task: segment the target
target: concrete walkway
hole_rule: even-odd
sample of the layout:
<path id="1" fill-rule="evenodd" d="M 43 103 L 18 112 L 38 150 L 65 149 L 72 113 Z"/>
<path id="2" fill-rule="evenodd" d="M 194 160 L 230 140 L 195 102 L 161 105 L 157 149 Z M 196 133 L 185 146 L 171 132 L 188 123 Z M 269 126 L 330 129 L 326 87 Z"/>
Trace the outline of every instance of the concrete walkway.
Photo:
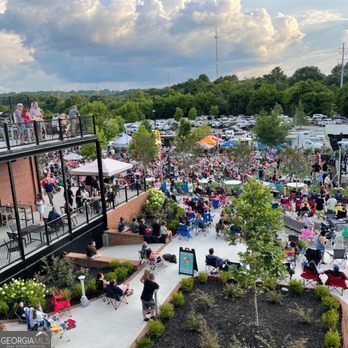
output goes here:
<path id="1" fill-rule="evenodd" d="M 112 306 L 105 303 L 100 298 L 90 303 L 88 307 L 84 308 L 78 307 L 71 310 L 72 316 L 77 322 L 77 328 L 68 332 L 70 342 L 68 343 L 64 338 L 56 343 L 55 347 L 62 347 L 79 348 L 83 347 L 90 348 L 110 348 L 114 347 L 123 348 L 128 348 L 142 330 L 146 324 L 142 319 L 140 295 L 142 291 L 143 285 L 139 280 L 143 272 L 139 272 L 131 282 L 134 291 L 133 295 L 127 298 L 129 304 L 121 304 L 117 311 Z M 167 253 L 179 255 L 179 247 L 185 247 L 194 248 L 196 252 L 198 267 L 199 271 L 205 271 L 205 257 L 210 247 L 214 247 L 216 255 L 223 257 L 228 257 L 231 261 L 235 262 L 239 261 L 238 253 L 244 250 L 244 246 L 240 244 L 236 246 L 229 246 L 228 243 L 221 238 L 216 239 L 215 228 L 212 227 L 206 237 L 201 234 L 193 237 L 190 241 L 175 239 L 170 243 L 166 245 L 161 254 Z M 156 280 L 160 286 L 157 298 L 161 304 L 174 288 L 183 276 L 178 274 L 178 264 L 165 263 L 168 264 L 164 271 L 160 270 L 156 272 Z M 106 247 L 99 250 L 102 255 L 114 257 L 125 257 L 133 259 L 137 259 L 140 246 L 126 246 Z M 23 326 L 16 324 L 10 324 L 7 329 L 10 330 L 23 330 Z M 300 278 L 300 263 L 298 263 L 295 277 Z M 161 247 L 160 243 L 150 246 L 154 249 Z M 216 210 L 214 218 L 215 223 L 219 215 Z M 344 299 L 348 304 L 348 294 L 344 294 Z"/>

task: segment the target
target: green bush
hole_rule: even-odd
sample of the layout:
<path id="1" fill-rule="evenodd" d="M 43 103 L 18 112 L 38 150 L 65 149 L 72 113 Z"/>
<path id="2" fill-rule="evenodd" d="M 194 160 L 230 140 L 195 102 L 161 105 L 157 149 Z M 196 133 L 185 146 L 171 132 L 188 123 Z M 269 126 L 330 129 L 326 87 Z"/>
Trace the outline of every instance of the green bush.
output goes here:
<path id="1" fill-rule="evenodd" d="M 136 341 L 136 348 L 152 348 L 154 347 L 154 343 L 151 338 L 147 337 L 142 337 L 142 338 Z"/>
<path id="2" fill-rule="evenodd" d="M 334 296 L 328 295 L 330 296 L 323 297 L 322 300 L 322 304 L 328 309 L 333 309 L 337 311 L 339 310 L 340 304 L 338 300 L 333 297 Z"/>
<path id="3" fill-rule="evenodd" d="M 173 219 L 169 221 L 167 227 L 170 231 L 176 231 L 178 228 L 179 223 L 179 219 Z"/>
<path id="4" fill-rule="evenodd" d="M 219 274 L 220 281 L 224 284 L 226 284 L 232 277 L 231 273 L 229 272 L 223 271 L 222 270 Z"/>
<path id="5" fill-rule="evenodd" d="M 118 282 L 123 282 L 123 280 L 127 277 L 128 273 L 128 269 L 123 267 L 120 267 L 115 270 L 115 275 Z"/>
<path id="6" fill-rule="evenodd" d="M 199 313 L 195 313 L 194 311 L 190 311 L 187 316 L 186 323 L 187 321 L 187 325 L 190 331 L 201 333 L 207 328 L 207 324 L 205 319 L 204 319 L 203 315 Z"/>
<path id="7" fill-rule="evenodd" d="M 66 293 L 66 297 L 69 299 L 71 299 L 71 289 L 67 288 L 65 288 L 61 291 L 64 291 Z"/>
<path id="8" fill-rule="evenodd" d="M 219 342 L 219 338 L 217 333 L 208 328 L 202 332 L 200 339 L 200 348 L 220 348 L 221 346 Z"/>
<path id="9" fill-rule="evenodd" d="M 134 268 L 133 264 L 131 262 L 127 261 L 127 262 L 122 263 L 121 267 L 125 268 L 126 269 L 127 269 L 128 274 L 132 273 Z"/>
<path id="10" fill-rule="evenodd" d="M 325 347 L 328 348 L 340 348 L 341 346 L 341 341 L 339 333 L 335 330 L 336 331 L 328 331 L 325 336 Z"/>
<path id="11" fill-rule="evenodd" d="M 155 320 L 154 321 L 150 321 L 148 324 L 148 333 L 149 337 L 153 338 L 157 338 L 161 337 L 165 330 L 165 326 L 164 325 L 161 321 Z"/>
<path id="12" fill-rule="evenodd" d="M 32 307 L 36 304 L 40 304 L 42 308 L 44 308 L 46 303 L 46 302 L 45 298 L 38 297 L 34 296 L 30 297 L 27 301 L 27 305 L 30 307 Z"/>
<path id="13" fill-rule="evenodd" d="M 185 302 L 185 298 L 182 292 L 181 291 L 179 292 L 174 292 L 172 296 L 172 300 L 171 302 L 173 303 L 174 307 L 181 307 L 183 306 Z"/>
<path id="14" fill-rule="evenodd" d="M 304 286 L 301 280 L 295 279 L 291 279 L 289 283 L 289 287 L 290 291 L 291 291 L 295 294 L 299 295 L 303 293 L 304 291 Z"/>
<path id="15" fill-rule="evenodd" d="M 80 283 L 76 283 L 73 288 L 71 292 L 71 295 L 72 299 L 76 299 L 79 300 L 82 296 L 82 292 L 81 285 Z"/>
<path id="16" fill-rule="evenodd" d="M 174 307 L 172 303 L 168 303 L 160 306 L 160 314 L 159 316 L 162 321 L 169 320 L 173 318 L 174 316 Z"/>
<path id="17" fill-rule="evenodd" d="M 204 310 L 213 308 L 215 305 L 215 299 L 213 296 L 206 292 L 199 290 L 198 290 L 194 299 L 194 302 L 197 303 L 200 308 Z"/>
<path id="18" fill-rule="evenodd" d="M 269 277 L 264 280 L 263 285 L 266 289 L 271 290 L 276 290 L 278 283 L 277 284 L 277 279 L 273 277 Z"/>
<path id="19" fill-rule="evenodd" d="M 197 276 L 197 278 L 200 283 L 205 284 L 208 280 L 208 275 L 204 272 L 199 272 Z"/>
<path id="20" fill-rule="evenodd" d="M 245 289 L 243 289 L 240 285 L 236 284 L 226 284 L 224 287 L 223 292 L 226 299 L 239 299 L 244 298 L 245 294 Z"/>
<path id="21" fill-rule="evenodd" d="M 330 296 L 330 292 L 328 288 L 326 286 L 322 285 L 319 285 L 315 287 L 314 292 L 316 298 L 320 300 L 325 297 Z"/>
<path id="22" fill-rule="evenodd" d="M 3 317 L 7 317 L 9 309 L 9 307 L 5 301 L 0 301 L 0 315 Z"/>
<path id="23" fill-rule="evenodd" d="M 116 279 L 116 275 L 115 272 L 109 272 L 105 274 L 104 277 L 106 281 L 110 281 L 111 280 Z"/>
<path id="24" fill-rule="evenodd" d="M 86 290 L 87 294 L 93 294 L 97 292 L 97 288 L 96 279 L 94 278 L 90 279 L 86 282 Z"/>
<path id="25" fill-rule="evenodd" d="M 181 290 L 184 292 L 191 292 L 193 289 L 194 283 L 194 279 L 192 278 L 182 278 L 180 282 Z"/>
<path id="26" fill-rule="evenodd" d="M 337 328 L 338 323 L 339 319 L 339 315 L 337 311 L 333 309 L 330 309 L 330 310 L 322 314 L 322 321 L 325 327 L 331 330 L 333 330 Z"/>
<path id="27" fill-rule="evenodd" d="M 114 271 L 119 267 L 121 266 L 121 262 L 120 262 L 117 260 L 114 260 L 110 261 L 109 265 L 112 270 Z"/>
<path id="28" fill-rule="evenodd" d="M 284 296 L 281 292 L 274 290 L 269 290 L 267 293 L 267 301 L 273 304 L 281 304 L 283 300 Z"/>
<path id="29" fill-rule="evenodd" d="M 299 249 L 304 249 L 306 246 L 306 242 L 303 240 L 299 239 L 296 243 Z"/>

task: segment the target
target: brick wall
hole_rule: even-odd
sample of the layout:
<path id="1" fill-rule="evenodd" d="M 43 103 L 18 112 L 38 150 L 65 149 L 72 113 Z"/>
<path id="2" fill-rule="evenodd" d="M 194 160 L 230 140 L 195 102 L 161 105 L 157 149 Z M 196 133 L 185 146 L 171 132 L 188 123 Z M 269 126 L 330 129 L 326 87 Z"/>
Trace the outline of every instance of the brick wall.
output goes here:
<path id="1" fill-rule="evenodd" d="M 120 205 L 112 210 L 108 211 L 107 215 L 108 223 L 108 227 L 111 229 L 117 229 L 118 224 L 120 217 L 124 218 L 126 222 L 130 222 L 133 217 L 138 217 L 143 207 L 143 206 L 149 195 L 149 192 L 145 192 L 127 202 Z"/>
<path id="2" fill-rule="evenodd" d="M 16 193 L 18 203 L 30 203 L 35 207 L 35 196 L 38 191 L 37 182 L 35 171 L 34 159 L 30 157 L 17 160 L 12 163 Z M 10 183 L 9 179 L 7 163 L 0 163 L 0 198 L 1 204 L 12 204 L 12 196 Z"/>

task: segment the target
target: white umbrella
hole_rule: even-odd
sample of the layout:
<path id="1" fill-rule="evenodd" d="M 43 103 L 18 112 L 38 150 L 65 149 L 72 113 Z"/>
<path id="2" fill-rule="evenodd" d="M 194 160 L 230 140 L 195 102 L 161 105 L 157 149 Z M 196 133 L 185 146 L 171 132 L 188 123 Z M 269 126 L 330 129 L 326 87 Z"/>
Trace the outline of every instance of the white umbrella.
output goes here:
<path id="1" fill-rule="evenodd" d="M 122 173 L 132 168 L 133 166 L 132 164 L 119 161 L 112 159 L 107 158 L 102 160 L 102 171 L 104 177 L 110 177 L 116 174 Z M 91 163 L 71 170 L 70 173 L 74 175 L 89 176 L 99 176 L 98 164 L 97 159 Z"/>
<path id="2" fill-rule="evenodd" d="M 293 188 L 303 188 L 305 184 L 301 182 L 293 182 L 291 183 L 287 183 L 287 186 Z"/>
<path id="3" fill-rule="evenodd" d="M 237 185 L 240 185 L 242 182 L 238 180 L 227 180 L 223 182 L 225 183 L 223 184 L 231 186 Z"/>
<path id="4" fill-rule="evenodd" d="M 71 161 L 76 161 L 80 160 L 84 158 L 82 155 L 75 153 L 70 153 L 64 156 L 63 154 L 63 156 L 64 160 Z"/>

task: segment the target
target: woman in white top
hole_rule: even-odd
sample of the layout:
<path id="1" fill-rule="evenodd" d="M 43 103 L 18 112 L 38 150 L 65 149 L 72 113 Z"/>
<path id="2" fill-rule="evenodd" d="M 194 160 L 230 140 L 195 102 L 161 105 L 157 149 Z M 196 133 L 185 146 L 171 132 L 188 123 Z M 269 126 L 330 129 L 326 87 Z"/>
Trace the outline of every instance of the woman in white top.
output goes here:
<path id="1" fill-rule="evenodd" d="M 43 216 L 46 206 L 45 207 L 45 202 L 43 198 L 42 194 L 38 193 L 36 196 L 36 203 L 35 201 L 36 206 L 36 210 L 39 212 L 40 216 L 40 221 L 43 221 Z"/>

